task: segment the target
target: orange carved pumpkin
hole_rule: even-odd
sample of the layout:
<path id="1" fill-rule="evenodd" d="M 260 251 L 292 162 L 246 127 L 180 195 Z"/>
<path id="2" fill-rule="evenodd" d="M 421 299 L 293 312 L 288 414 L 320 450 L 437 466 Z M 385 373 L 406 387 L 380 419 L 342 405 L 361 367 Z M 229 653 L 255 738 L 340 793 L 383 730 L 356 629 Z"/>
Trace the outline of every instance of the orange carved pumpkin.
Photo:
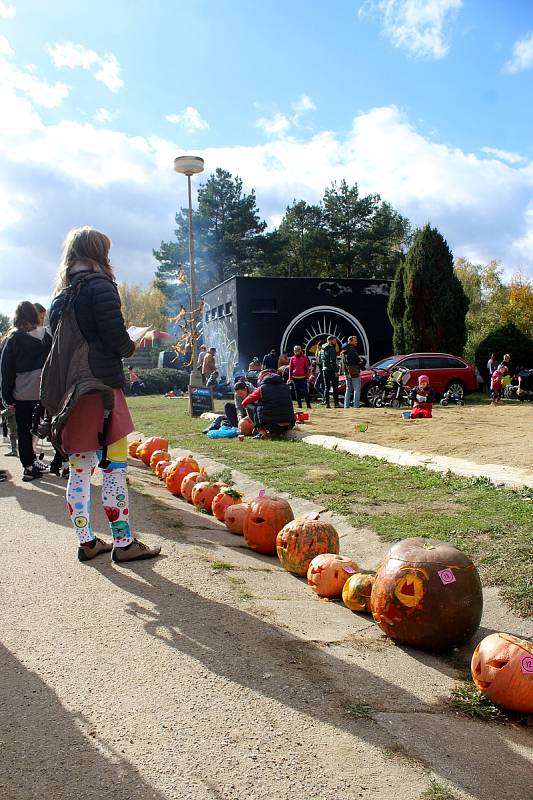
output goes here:
<path id="1" fill-rule="evenodd" d="M 191 497 L 193 505 L 198 508 L 202 508 L 210 514 L 212 514 L 212 504 L 215 497 L 226 484 L 219 482 L 204 481 L 196 482 L 192 490 Z"/>
<path id="2" fill-rule="evenodd" d="M 154 451 L 159 449 L 166 451 L 168 447 L 168 440 L 165 438 L 153 436 L 142 443 L 137 450 L 137 456 L 147 465 L 149 465 L 151 456 Z"/>
<path id="3" fill-rule="evenodd" d="M 339 597 L 348 578 L 353 574 L 359 572 L 359 567 L 351 558 L 330 553 L 326 553 L 314 557 L 310 563 L 307 573 L 307 582 L 311 587 L 313 591 L 323 597 Z"/>
<path id="4" fill-rule="evenodd" d="M 163 469 L 161 475 L 161 479 L 166 482 L 166 478 L 169 473 L 175 462 L 175 461 L 171 460 Z"/>
<path id="5" fill-rule="evenodd" d="M 287 501 L 279 497 L 266 495 L 257 498 L 251 502 L 249 512 L 244 519 L 243 532 L 247 544 L 251 549 L 264 554 L 276 554 L 276 539 L 279 532 L 288 522 L 294 519 L 291 507 Z"/>
<path id="6" fill-rule="evenodd" d="M 372 612 L 374 619 L 386 634 L 392 638 L 415 647 L 435 651 L 459 646 L 468 640 L 476 631 L 481 618 L 483 603 L 481 584 L 478 573 L 472 561 L 462 552 L 448 543 L 422 538 L 410 538 L 393 545 L 380 566 L 372 590 Z"/>
<path id="7" fill-rule="evenodd" d="M 238 535 L 243 535 L 244 520 L 249 511 L 250 505 L 249 503 L 241 503 L 229 506 L 225 511 L 224 518 L 224 522 L 229 531 Z"/>
<path id="8" fill-rule="evenodd" d="M 220 521 L 224 522 L 225 513 L 226 509 L 232 505 L 241 504 L 242 500 L 242 494 L 231 488 L 225 486 L 214 498 L 212 504 L 212 514 Z"/>
<path id="9" fill-rule="evenodd" d="M 128 448 L 128 454 L 133 458 L 139 458 L 139 456 L 137 456 L 137 451 L 142 441 L 140 438 L 129 443 Z"/>
<path id="10" fill-rule="evenodd" d="M 238 426 L 239 433 L 245 436 L 251 436 L 254 429 L 254 425 L 251 419 L 246 416 L 239 421 Z"/>
<path id="11" fill-rule="evenodd" d="M 476 685 L 490 700 L 506 709 L 529 714 L 533 714 L 533 643 L 505 633 L 494 633 L 484 638 L 476 647 L 471 660 L 471 670 L 473 679 Z"/>
<path id="12" fill-rule="evenodd" d="M 355 612 L 362 612 L 371 613 L 371 594 L 372 588 L 375 578 L 374 574 L 356 573 L 349 576 L 342 590 L 342 597 L 344 605 L 351 610 Z"/>
<path id="13" fill-rule="evenodd" d="M 158 461 L 164 458 L 168 460 L 170 459 L 170 454 L 165 450 L 160 449 L 153 451 L 150 457 L 149 465 L 152 470 L 154 470 L 156 465 Z"/>
<path id="14" fill-rule="evenodd" d="M 191 473 L 200 471 L 199 465 L 193 457 L 190 455 L 175 461 L 172 469 L 166 474 L 165 481 L 167 487 L 172 494 L 176 496 L 181 496 L 181 491 L 182 483 L 185 477 Z"/>
<path id="15" fill-rule="evenodd" d="M 182 479 L 181 486 L 181 495 L 186 502 L 192 503 L 192 491 L 196 483 L 196 482 L 205 480 L 205 472 L 200 471 L 196 472 L 190 472 Z"/>
<path id="16" fill-rule="evenodd" d="M 293 520 L 285 525 L 277 535 L 276 546 L 278 557 L 284 569 L 301 576 L 306 575 L 311 560 L 319 554 L 339 552 L 339 539 L 336 529 L 330 524 L 319 520 L 318 514 Z"/>
<path id="17" fill-rule="evenodd" d="M 163 458 L 163 459 L 159 460 L 154 468 L 154 472 L 157 477 L 161 480 L 163 480 L 163 470 L 171 463 L 169 460 Z"/>

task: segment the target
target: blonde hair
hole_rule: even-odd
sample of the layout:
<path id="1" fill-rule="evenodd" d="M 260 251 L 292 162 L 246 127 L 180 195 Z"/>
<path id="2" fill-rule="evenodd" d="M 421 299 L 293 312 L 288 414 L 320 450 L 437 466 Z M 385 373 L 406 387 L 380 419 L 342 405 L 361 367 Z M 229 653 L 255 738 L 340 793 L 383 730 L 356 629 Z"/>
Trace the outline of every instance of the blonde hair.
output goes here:
<path id="1" fill-rule="evenodd" d="M 70 271 L 73 265 L 78 262 L 89 268 L 94 272 L 101 272 L 114 281 L 113 270 L 109 260 L 109 252 L 111 245 L 111 241 L 107 235 L 89 226 L 79 228 L 73 229 L 67 234 L 63 244 L 63 252 L 59 270 L 57 276 L 54 294 L 57 294 L 70 285 Z"/>

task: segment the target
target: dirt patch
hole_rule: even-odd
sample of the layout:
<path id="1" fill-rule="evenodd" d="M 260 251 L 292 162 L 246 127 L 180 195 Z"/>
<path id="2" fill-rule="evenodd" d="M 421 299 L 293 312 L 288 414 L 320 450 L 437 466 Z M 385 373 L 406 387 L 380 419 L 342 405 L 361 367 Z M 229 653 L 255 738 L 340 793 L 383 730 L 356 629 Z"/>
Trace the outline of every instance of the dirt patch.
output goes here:
<path id="1" fill-rule="evenodd" d="M 418 452 L 462 458 L 484 464 L 495 463 L 533 470 L 533 449 L 531 445 L 533 428 L 533 403 L 518 404 L 512 401 L 496 406 L 488 404 L 468 406 L 468 398 L 465 407 L 452 406 L 445 408 L 434 406 L 433 419 L 427 420 L 406 421 L 402 418 L 400 410 L 363 408 L 355 410 L 313 408 L 310 422 L 302 425 L 300 430 L 304 434 L 318 434 L 335 435 L 358 441 Z M 358 431 L 358 426 L 364 423 L 369 427 L 365 432 Z"/>
<path id="2" fill-rule="evenodd" d="M 318 467 L 314 467 L 316 468 L 311 468 L 308 472 L 308 476 L 309 480 L 315 481 L 319 481 L 336 478 L 339 474 L 337 470 Z"/>
<path id="3" fill-rule="evenodd" d="M 353 512 L 362 516 L 379 516 L 387 514 L 393 515 L 407 512 L 408 511 L 415 513 L 451 513 L 464 511 L 464 507 L 460 504 L 451 502 L 447 503 L 432 502 L 418 503 L 386 503 L 372 502 L 367 500 L 366 502 L 356 503 L 350 508 Z"/>

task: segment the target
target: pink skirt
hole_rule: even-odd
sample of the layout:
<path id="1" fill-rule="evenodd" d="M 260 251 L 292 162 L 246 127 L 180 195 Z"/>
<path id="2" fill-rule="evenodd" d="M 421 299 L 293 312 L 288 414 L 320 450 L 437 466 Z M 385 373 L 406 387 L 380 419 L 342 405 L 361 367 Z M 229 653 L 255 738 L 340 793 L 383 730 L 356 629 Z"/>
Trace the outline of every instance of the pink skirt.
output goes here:
<path id="1" fill-rule="evenodd" d="M 63 450 L 68 454 L 95 451 L 101 449 L 98 439 L 98 433 L 102 431 L 102 426 L 104 413 L 102 396 L 98 393 L 83 396 L 75 407 L 64 428 L 62 439 Z M 111 420 L 107 438 L 107 443 L 111 444 L 118 441 L 133 431 L 134 427 L 124 394 L 121 389 L 115 388 L 114 393 L 115 404 L 111 416 Z"/>

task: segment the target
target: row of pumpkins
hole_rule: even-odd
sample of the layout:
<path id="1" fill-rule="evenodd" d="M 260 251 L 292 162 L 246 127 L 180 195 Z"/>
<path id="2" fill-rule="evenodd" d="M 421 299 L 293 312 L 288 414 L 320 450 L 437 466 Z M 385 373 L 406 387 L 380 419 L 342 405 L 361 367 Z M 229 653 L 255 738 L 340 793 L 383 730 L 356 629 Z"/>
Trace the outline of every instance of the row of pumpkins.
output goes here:
<path id="1" fill-rule="evenodd" d="M 211 481 L 192 455 L 173 460 L 169 454 L 167 439 L 153 437 L 145 441 L 133 441 L 129 447 L 130 456 L 141 459 L 163 481 L 172 494 L 215 516 L 231 533 L 243 535 L 249 547 L 259 553 L 277 555 L 282 566 L 289 572 L 306 577 L 311 589 L 322 598 L 342 597 L 344 604 L 352 611 L 370 613 L 383 631 L 394 640 L 425 650 L 438 651 L 460 646 L 473 636 L 480 623 L 483 605 L 481 581 L 475 565 L 464 553 L 447 543 L 421 538 L 405 539 L 392 546 L 376 574 L 363 573 L 353 559 L 339 555 L 339 538 L 334 526 L 319 519 L 317 512 L 295 520 L 290 504 L 284 498 L 262 495 L 249 502 L 242 502 L 242 494 L 218 481 Z M 505 708 L 526 713 L 533 713 L 533 644 L 504 633 L 493 633 L 478 644 L 472 657 L 471 668 L 475 684 L 489 699 Z"/>

